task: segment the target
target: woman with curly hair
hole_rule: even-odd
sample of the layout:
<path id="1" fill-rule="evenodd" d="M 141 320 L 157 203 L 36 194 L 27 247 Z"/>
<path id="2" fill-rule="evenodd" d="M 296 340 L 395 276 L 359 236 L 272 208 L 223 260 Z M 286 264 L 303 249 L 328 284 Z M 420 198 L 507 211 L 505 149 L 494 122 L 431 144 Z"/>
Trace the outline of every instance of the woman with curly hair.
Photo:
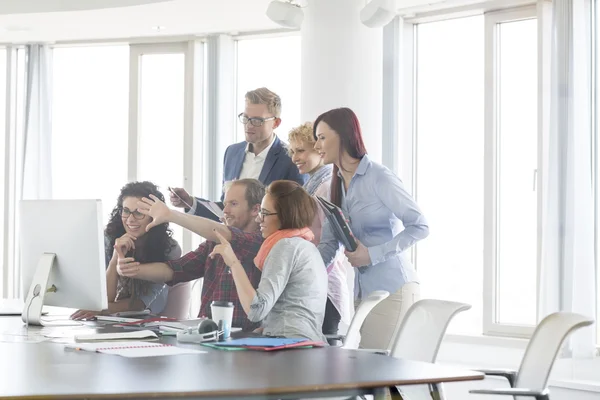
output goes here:
<path id="1" fill-rule="evenodd" d="M 109 314 L 125 311 L 136 311 L 148 309 L 154 314 L 160 314 L 165 307 L 168 293 L 168 288 L 163 284 L 157 284 L 152 282 L 119 276 L 118 269 L 124 265 L 131 267 L 142 263 L 163 262 L 178 259 L 181 255 L 181 249 L 177 243 L 172 237 L 172 232 L 167 223 L 158 225 L 146 232 L 146 228 L 153 219 L 138 211 L 137 202 L 143 198 L 152 195 L 164 201 L 164 196 L 152 182 L 143 182 L 130 182 L 122 188 L 105 230 L 105 254 L 107 267 L 106 274 L 108 302 L 108 309 L 101 312 L 79 310 L 70 317 L 74 319 L 86 319 L 91 318 L 98 314 Z"/>

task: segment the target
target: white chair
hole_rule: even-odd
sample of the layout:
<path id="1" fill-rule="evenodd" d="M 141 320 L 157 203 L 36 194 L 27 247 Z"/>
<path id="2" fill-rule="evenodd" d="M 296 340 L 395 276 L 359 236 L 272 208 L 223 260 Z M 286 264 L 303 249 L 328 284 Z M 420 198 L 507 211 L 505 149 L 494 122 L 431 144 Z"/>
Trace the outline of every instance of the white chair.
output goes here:
<path id="1" fill-rule="evenodd" d="M 190 282 L 183 282 L 168 288 L 169 290 L 167 300 L 164 310 L 161 313 L 162 316 L 173 318 L 180 320 L 189 319 L 190 304 L 191 298 L 191 287 Z"/>
<path id="2" fill-rule="evenodd" d="M 400 358 L 431 363 L 435 363 L 441 343 L 452 318 L 460 312 L 470 309 L 472 305 L 456 302 L 432 299 L 425 299 L 416 302 L 411 306 L 404 317 L 391 350 L 391 357 Z M 407 399 L 429 397 L 436 399 L 443 397 L 441 384 L 431 384 L 429 388 L 429 393 L 424 393 L 424 388 L 419 386 L 398 389 Z"/>
<path id="3" fill-rule="evenodd" d="M 524 400 L 532 397 L 538 400 L 549 400 L 549 392 L 547 385 L 550 373 L 559 350 L 567 336 L 572 332 L 583 327 L 591 325 L 594 321 L 581 315 L 568 312 L 558 312 L 546 316 L 537 326 L 528 345 L 520 365 L 518 372 L 507 370 L 480 370 L 487 375 L 506 377 L 511 387 L 502 389 L 485 389 L 471 390 L 470 393 L 477 394 L 483 394 L 513 396 L 515 400 Z"/>
<path id="4" fill-rule="evenodd" d="M 360 330 L 366 318 L 373 308 L 383 300 L 389 296 L 389 292 L 380 290 L 370 293 L 367 298 L 362 300 L 352 319 L 347 332 L 345 336 L 341 335 L 326 335 L 327 340 L 339 340 L 343 343 L 341 347 L 345 349 L 357 349 L 360 341 Z"/>

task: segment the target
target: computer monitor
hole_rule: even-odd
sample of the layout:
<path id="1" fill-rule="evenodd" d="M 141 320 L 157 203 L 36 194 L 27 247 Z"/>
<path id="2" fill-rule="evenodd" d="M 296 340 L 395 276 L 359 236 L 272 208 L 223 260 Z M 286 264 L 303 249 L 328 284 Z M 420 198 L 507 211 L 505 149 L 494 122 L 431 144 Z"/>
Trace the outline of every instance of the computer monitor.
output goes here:
<path id="1" fill-rule="evenodd" d="M 41 314 L 43 305 L 83 309 L 98 311 L 108 308 L 106 284 L 103 230 L 101 200 L 23 200 L 20 204 L 20 243 L 22 286 L 23 293 L 27 293 L 21 318 L 28 324 L 42 325 Z"/>

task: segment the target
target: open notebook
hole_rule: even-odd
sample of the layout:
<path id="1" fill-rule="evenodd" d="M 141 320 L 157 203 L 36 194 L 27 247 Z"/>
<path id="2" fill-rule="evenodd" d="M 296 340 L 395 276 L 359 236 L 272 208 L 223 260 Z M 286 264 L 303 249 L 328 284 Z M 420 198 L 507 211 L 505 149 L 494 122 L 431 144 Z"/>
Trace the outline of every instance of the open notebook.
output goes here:
<path id="1" fill-rule="evenodd" d="M 79 344 L 68 344 L 64 347 L 73 349 L 108 354 L 119 355 L 125 357 L 135 358 L 146 357 L 174 355 L 189 354 L 195 354 L 206 353 L 203 351 L 178 347 L 171 345 L 159 343 L 152 343 L 135 341 L 133 342 L 103 342 Z"/>

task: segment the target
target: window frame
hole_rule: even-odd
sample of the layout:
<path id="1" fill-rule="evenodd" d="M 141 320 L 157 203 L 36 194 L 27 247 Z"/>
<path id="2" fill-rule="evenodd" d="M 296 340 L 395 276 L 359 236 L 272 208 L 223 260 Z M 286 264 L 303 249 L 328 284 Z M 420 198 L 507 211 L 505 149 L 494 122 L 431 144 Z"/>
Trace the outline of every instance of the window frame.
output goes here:
<path id="1" fill-rule="evenodd" d="M 496 291 L 496 238 L 497 234 L 495 221 L 496 197 L 496 179 L 490 180 L 496 172 L 497 166 L 495 141 L 496 137 L 495 123 L 497 111 L 495 107 L 498 81 L 497 72 L 494 67 L 497 62 L 496 31 L 497 24 L 529 19 L 538 19 L 538 120 L 543 121 L 541 113 L 546 112 L 547 100 L 543 100 L 544 82 L 548 79 L 549 67 L 542 65 L 547 57 L 547 43 L 543 36 L 545 32 L 547 21 L 540 21 L 540 17 L 548 18 L 545 7 L 528 4 L 515 7 L 506 7 L 500 10 L 472 9 L 457 14 L 451 10 L 407 17 L 399 17 L 401 35 L 397 51 L 402 55 L 399 82 L 400 87 L 399 114 L 397 152 L 402 158 L 395 163 L 395 171 L 402 176 L 411 192 L 415 194 L 418 184 L 416 177 L 416 163 L 418 140 L 418 129 L 416 117 L 417 76 L 416 76 L 418 36 L 418 24 L 472 16 L 479 14 L 484 14 L 485 71 L 484 160 L 486 185 L 484 189 L 484 208 L 485 212 L 484 231 L 484 271 L 482 300 L 483 306 L 482 324 L 480 335 L 501 337 L 530 338 L 535 326 L 523 326 L 497 323 L 495 310 L 498 302 Z M 543 177 L 541 151 L 542 152 L 544 127 L 538 125 L 538 167 L 536 179 L 538 202 L 538 237 L 536 273 L 539 278 L 541 255 L 541 218 L 543 195 Z M 418 244 L 411 255 L 418 271 Z M 539 314 L 539 304 L 536 304 L 536 314 Z"/>
<path id="2" fill-rule="evenodd" d="M 498 249 L 498 179 L 498 115 L 499 77 L 498 64 L 500 60 L 499 55 L 499 24 L 538 18 L 536 7 L 523 7 L 523 8 L 486 13 L 484 17 L 485 33 L 485 68 L 485 93 L 484 164 L 484 214 L 483 317 L 483 335 L 519 337 L 530 337 L 534 330 L 535 326 L 508 324 L 497 322 L 498 305 L 497 278 L 499 272 L 497 263 Z M 540 228 L 542 203 L 541 176 L 541 160 L 538 156 L 537 167 L 537 173 L 535 177 L 537 193 L 537 223 L 538 231 L 537 243 L 538 251 L 541 241 Z M 540 267 L 540 253 L 536 250 L 536 272 Z M 542 142 L 538 131 L 538 152 Z M 538 93 L 540 86 L 539 82 L 542 77 L 538 75 Z M 540 45 L 538 30 L 538 50 Z M 538 305 L 536 300 L 536 315 Z M 538 66 L 540 61 L 538 56 Z"/>
<path id="3" fill-rule="evenodd" d="M 140 141 L 140 123 L 141 69 L 141 58 L 145 55 L 170 54 L 184 54 L 184 133 L 183 142 L 184 150 L 179 161 L 183 163 L 183 175 L 184 189 L 191 194 L 201 192 L 203 179 L 203 175 L 199 166 L 204 158 L 200 153 L 204 137 L 204 113 L 205 47 L 203 42 L 199 40 L 183 42 L 130 44 L 129 85 L 129 117 L 128 140 L 128 167 L 127 176 L 129 182 L 138 180 Z M 184 254 L 193 249 L 193 236 L 191 231 L 184 229 L 181 247 Z"/>

